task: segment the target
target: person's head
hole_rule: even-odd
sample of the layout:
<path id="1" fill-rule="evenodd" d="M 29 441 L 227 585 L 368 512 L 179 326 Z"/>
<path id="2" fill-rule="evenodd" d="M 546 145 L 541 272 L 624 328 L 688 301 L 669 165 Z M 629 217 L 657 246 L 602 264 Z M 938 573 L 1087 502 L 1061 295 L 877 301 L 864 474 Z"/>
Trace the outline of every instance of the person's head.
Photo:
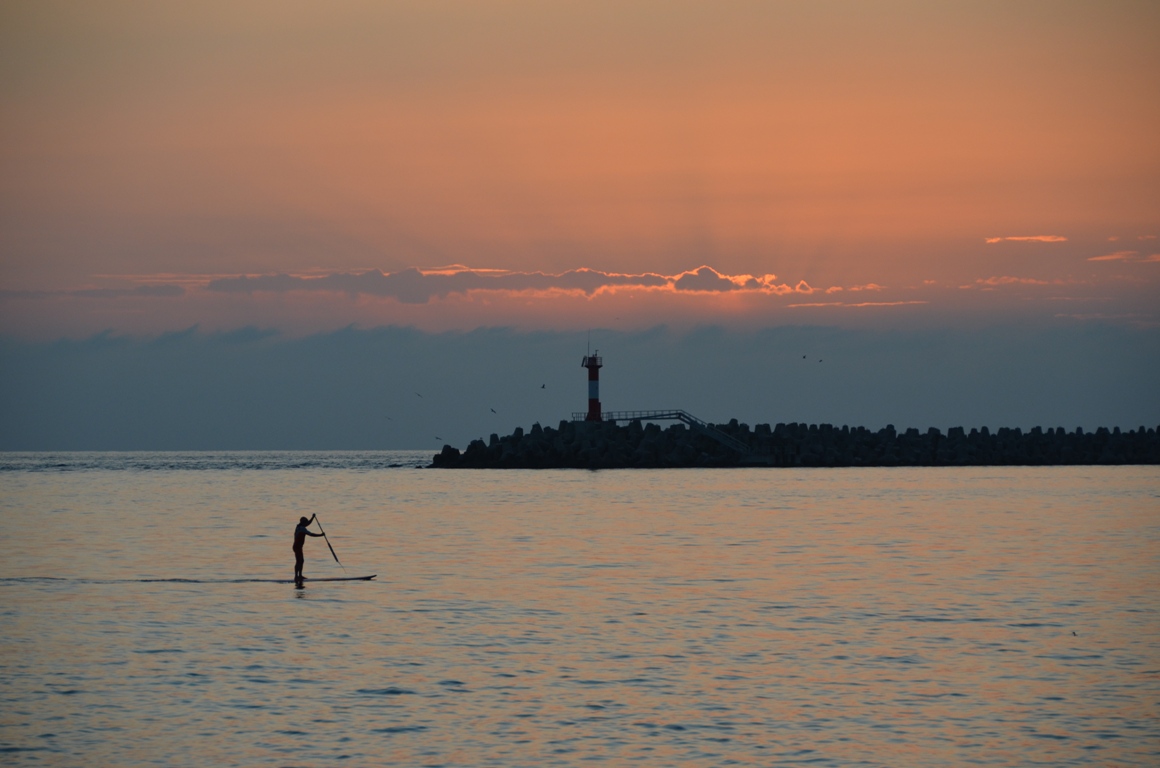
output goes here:
<path id="1" fill-rule="evenodd" d="M 304 516 L 300 518 L 300 524 L 304 525 L 308 525 L 310 521 L 309 519 Z"/>

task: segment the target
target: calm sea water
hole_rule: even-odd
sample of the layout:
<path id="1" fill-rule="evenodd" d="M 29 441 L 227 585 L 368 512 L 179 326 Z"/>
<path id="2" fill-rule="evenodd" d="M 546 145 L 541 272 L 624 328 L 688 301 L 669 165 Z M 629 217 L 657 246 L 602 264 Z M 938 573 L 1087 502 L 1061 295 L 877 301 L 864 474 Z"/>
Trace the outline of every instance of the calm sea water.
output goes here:
<path id="1" fill-rule="evenodd" d="M 330 764 L 444 766 L 717 765 L 1031 766 L 1160 765 L 1160 471 L 1140 467 L 642 471 L 444 471 L 419 469 L 430 453 L 0 454 L 0 762 L 11 765 L 317 766 Z M 307 540 L 307 576 L 379 574 L 376 582 L 293 585 L 251 581 L 292 576 L 291 536 L 297 517 L 317 512 L 346 571 L 334 562 L 321 538 Z"/>

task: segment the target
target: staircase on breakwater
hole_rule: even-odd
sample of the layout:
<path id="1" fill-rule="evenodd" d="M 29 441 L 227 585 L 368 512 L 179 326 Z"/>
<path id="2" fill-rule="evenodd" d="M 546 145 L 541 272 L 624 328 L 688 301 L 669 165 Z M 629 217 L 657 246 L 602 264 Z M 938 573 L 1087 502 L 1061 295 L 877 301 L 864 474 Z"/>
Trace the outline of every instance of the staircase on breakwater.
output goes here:
<path id="1" fill-rule="evenodd" d="M 687 425 L 693 430 L 714 440 L 739 454 L 741 464 L 762 464 L 771 463 L 767 455 L 755 452 L 749 445 L 717 429 L 712 425 L 683 410 L 662 410 L 610 411 L 600 413 L 602 422 L 626 422 L 639 421 L 644 422 L 679 421 Z M 583 412 L 572 412 L 572 421 L 585 421 L 587 414 Z"/>

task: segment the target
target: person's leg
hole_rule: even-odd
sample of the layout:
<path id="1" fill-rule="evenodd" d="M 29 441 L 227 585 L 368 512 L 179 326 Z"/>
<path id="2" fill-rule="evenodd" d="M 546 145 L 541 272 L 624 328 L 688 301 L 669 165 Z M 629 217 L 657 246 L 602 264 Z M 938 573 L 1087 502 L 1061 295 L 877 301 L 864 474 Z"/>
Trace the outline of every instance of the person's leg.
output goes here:
<path id="1" fill-rule="evenodd" d="M 295 554 L 295 580 L 301 580 L 304 563 L 304 557 L 302 551 L 296 549 Z"/>

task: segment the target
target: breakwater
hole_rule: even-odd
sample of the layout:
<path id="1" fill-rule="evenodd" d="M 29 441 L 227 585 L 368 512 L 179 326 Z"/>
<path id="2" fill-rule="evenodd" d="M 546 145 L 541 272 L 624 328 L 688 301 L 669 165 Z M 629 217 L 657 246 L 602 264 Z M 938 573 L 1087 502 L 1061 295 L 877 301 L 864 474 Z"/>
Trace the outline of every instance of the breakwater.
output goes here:
<path id="1" fill-rule="evenodd" d="M 613 422 L 560 422 L 558 429 L 535 424 L 527 433 L 521 427 L 503 438 L 493 433 L 488 442 L 473 440 L 463 452 L 446 444 L 431 465 L 440 468 L 673 468 L 757 465 L 787 467 L 939 466 L 1123 464 L 1160 464 L 1160 428 L 1076 430 L 1037 427 L 1025 432 L 1018 428 L 978 429 L 951 428 L 944 434 L 939 429 L 897 431 L 891 426 L 875 431 L 861 427 L 835 426 L 828 424 L 759 424 L 753 427 L 733 419 L 727 424 L 710 425 L 710 430 L 693 430 L 680 423 L 663 429 L 659 424 L 634 421 L 622 427 Z"/>

